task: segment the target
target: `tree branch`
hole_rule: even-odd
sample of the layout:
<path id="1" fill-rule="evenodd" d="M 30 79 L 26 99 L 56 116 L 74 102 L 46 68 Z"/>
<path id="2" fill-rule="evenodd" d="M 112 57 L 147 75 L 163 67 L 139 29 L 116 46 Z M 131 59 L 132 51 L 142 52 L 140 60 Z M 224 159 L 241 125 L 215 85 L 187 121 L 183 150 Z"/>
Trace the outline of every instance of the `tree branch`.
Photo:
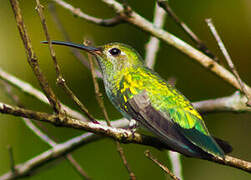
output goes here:
<path id="1" fill-rule="evenodd" d="M 102 19 L 98 18 L 88 15 L 83 12 L 78 8 L 76 8 L 71 5 L 67 3 L 62 0 L 52 0 L 55 2 L 59 5 L 68 10 L 75 15 L 88 21 L 89 22 L 102 26 L 108 27 L 115 26 L 124 22 L 124 20 L 119 16 L 113 17 L 115 18 L 107 19 Z"/>
<path id="2" fill-rule="evenodd" d="M 223 112 L 251 112 L 251 107 L 247 106 L 246 101 L 247 103 L 247 97 L 244 95 L 240 94 L 239 90 L 238 92 L 237 90 L 233 95 L 227 97 L 223 97 L 214 99 L 206 100 L 192 103 L 195 108 L 201 113 Z"/>
<path id="3" fill-rule="evenodd" d="M 63 121 L 58 122 L 58 119 L 60 115 L 55 114 L 51 114 L 40 112 L 38 112 L 22 108 L 15 106 L 8 105 L 0 102 L 0 113 L 13 115 L 15 116 L 33 119 L 36 120 L 50 123 L 56 126 L 61 126 L 66 127 L 83 130 L 95 133 L 101 135 L 105 136 L 110 137 L 123 143 L 134 143 L 138 144 L 151 145 L 156 148 L 161 149 L 165 148 L 169 149 L 169 147 L 161 142 L 156 138 L 148 136 L 144 136 L 137 133 L 134 133 L 134 134 L 130 131 L 124 129 L 120 129 L 107 126 L 98 124 L 80 121 L 66 116 L 62 117 Z"/>
<path id="4" fill-rule="evenodd" d="M 157 53 L 159 49 L 160 40 L 153 36 L 151 36 L 148 43 L 146 45 L 145 50 L 146 48 L 145 62 L 147 67 L 152 68 L 154 67 L 156 60 Z M 165 21 L 166 15 L 166 14 L 156 3 L 155 7 L 154 18 L 153 23 L 156 27 L 161 28 L 163 27 Z"/>
<path id="5" fill-rule="evenodd" d="M 181 180 L 176 176 L 165 166 L 161 163 L 154 157 L 152 155 L 149 150 L 146 150 L 145 153 L 146 157 L 147 157 L 151 160 L 163 170 L 168 174 L 169 174 L 172 179 L 175 180 Z"/>

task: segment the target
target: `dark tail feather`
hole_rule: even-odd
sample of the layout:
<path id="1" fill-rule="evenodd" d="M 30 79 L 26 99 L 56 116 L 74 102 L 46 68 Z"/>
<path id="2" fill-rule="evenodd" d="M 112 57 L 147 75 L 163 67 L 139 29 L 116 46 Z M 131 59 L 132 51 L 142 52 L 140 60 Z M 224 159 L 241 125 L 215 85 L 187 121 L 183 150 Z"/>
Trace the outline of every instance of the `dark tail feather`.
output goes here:
<path id="1" fill-rule="evenodd" d="M 221 139 L 214 137 L 213 137 L 219 146 L 221 147 L 225 154 L 231 153 L 233 150 L 232 146 L 227 142 Z"/>

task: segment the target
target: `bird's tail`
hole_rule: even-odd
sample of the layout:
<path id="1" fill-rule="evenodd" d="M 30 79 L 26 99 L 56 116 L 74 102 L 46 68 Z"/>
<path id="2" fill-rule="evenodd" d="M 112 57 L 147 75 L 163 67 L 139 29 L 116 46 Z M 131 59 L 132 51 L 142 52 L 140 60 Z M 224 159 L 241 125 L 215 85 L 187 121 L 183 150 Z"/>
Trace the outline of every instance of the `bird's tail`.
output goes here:
<path id="1" fill-rule="evenodd" d="M 221 139 L 214 137 L 213 136 L 214 139 L 224 152 L 226 154 L 231 153 L 233 150 L 232 146 L 227 142 Z"/>

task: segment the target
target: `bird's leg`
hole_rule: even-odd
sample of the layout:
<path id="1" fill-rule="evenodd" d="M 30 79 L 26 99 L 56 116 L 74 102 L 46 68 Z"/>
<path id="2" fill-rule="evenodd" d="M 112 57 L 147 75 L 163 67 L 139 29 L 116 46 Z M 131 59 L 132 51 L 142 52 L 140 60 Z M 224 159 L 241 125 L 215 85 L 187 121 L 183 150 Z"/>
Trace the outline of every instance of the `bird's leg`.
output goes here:
<path id="1" fill-rule="evenodd" d="M 134 136 L 134 134 L 139 126 L 139 124 L 136 120 L 132 119 L 131 119 L 129 123 L 129 130 L 131 131 L 133 138 Z"/>

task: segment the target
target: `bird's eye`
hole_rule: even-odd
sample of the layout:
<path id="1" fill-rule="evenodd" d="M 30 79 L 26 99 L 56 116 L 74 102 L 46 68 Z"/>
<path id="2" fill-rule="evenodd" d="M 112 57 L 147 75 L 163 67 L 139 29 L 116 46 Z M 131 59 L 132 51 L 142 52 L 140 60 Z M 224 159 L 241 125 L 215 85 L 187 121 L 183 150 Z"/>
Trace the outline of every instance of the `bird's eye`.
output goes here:
<path id="1" fill-rule="evenodd" d="M 109 50 L 109 53 L 114 56 L 116 56 L 120 54 L 122 52 L 117 48 L 113 48 Z"/>

